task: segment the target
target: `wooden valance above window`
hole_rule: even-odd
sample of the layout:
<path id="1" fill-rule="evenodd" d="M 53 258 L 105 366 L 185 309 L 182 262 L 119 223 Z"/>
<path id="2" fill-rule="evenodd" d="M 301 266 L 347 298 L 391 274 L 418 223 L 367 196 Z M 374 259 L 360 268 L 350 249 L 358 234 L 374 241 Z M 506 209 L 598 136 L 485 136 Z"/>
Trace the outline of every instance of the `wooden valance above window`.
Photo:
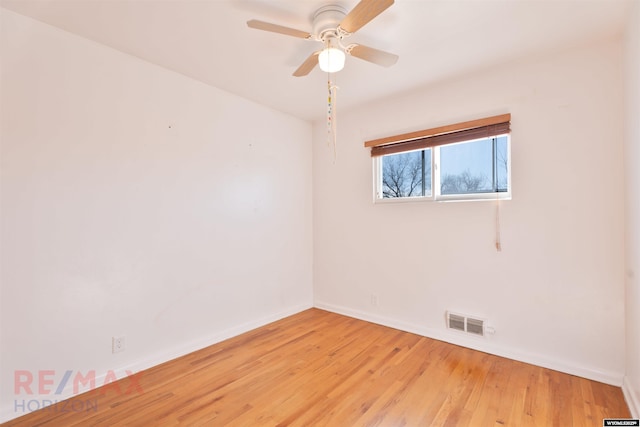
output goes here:
<path id="1" fill-rule="evenodd" d="M 374 157 L 422 149 L 476 139 L 487 138 L 499 135 L 510 133 L 510 113 L 496 116 L 449 125 L 393 136 L 364 142 L 365 147 L 371 147 L 371 155 Z"/>

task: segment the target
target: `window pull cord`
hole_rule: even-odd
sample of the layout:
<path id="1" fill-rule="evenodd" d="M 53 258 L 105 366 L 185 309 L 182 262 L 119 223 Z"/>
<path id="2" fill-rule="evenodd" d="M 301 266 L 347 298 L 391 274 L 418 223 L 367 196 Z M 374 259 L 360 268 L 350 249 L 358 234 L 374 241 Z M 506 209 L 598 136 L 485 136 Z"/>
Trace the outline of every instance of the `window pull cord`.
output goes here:
<path id="1" fill-rule="evenodd" d="M 497 251 L 500 252 L 502 251 L 501 241 L 500 224 L 500 203 L 499 192 L 496 192 L 496 207 L 495 216 L 496 224 L 495 222 L 496 231 L 495 242 L 495 246 Z"/>

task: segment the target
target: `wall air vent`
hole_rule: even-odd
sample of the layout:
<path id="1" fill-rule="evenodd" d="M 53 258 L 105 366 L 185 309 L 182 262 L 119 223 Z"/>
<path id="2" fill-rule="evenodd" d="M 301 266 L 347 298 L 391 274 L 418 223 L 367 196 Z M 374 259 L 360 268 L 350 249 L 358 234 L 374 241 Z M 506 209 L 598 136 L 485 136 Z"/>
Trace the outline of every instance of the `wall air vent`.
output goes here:
<path id="1" fill-rule="evenodd" d="M 448 316 L 448 328 L 453 329 L 461 331 L 465 331 L 465 317 L 449 313 Z"/>
<path id="2" fill-rule="evenodd" d="M 460 314 L 449 312 L 446 313 L 447 319 L 447 328 L 476 335 L 481 336 L 485 336 L 485 323 L 486 323 L 484 319 L 475 318 Z"/>
<path id="3" fill-rule="evenodd" d="M 477 335 L 484 336 L 484 321 L 480 319 L 467 318 L 466 323 L 466 329 L 468 333 L 472 333 Z"/>

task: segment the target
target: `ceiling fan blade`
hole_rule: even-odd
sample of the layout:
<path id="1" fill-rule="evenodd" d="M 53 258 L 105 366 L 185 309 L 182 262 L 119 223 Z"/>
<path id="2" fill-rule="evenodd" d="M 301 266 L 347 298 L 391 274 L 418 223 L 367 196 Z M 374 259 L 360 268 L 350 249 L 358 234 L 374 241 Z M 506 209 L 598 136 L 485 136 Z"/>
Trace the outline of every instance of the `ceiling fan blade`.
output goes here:
<path id="1" fill-rule="evenodd" d="M 348 33 L 354 33 L 392 5 L 394 4 L 394 0 L 361 0 L 347 15 L 340 24 L 339 27 Z"/>
<path id="2" fill-rule="evenodd" d="M 397 55 L 380 50 L 357 44 L 352 44 L 346 47 L 346 52 L 350 55 L 375 64 L 387 67 L 394 65 L 399 58 Z"/>
<path id="3" fill-rule="evenodd" d="M 311 54 L 300 66 L 293 74 L 293 76 L 298 77 L 305 76 L 309 74 L 318 63 L 318 55 L 320 54 L 320 50 Z"/>
<path id="4" fill-rule="evenodd" d="M 306 39 L 310 39 L 313 37 L 310 33 L 295 29 L 257 20 L 251 20 L 247 22 L 248 27 L 252 28 L 291 36 Z"/>

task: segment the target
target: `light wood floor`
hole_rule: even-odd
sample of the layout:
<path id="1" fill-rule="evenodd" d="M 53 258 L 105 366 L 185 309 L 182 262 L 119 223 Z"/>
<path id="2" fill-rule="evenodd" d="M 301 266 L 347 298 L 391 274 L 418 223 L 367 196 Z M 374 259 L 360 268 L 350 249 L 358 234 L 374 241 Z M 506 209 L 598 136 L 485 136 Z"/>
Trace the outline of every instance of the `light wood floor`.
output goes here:
<path id="1" fill-rule="evenodd" d="M 601 426 L 604 417 L 630 417 L 629 412 L 619 388 L 483 353 L 316 309 L 311 309 L 143 372 L 134 385 L 124 378 L 119 392 L 113 387 L 103 392 L 99 389 L 74 398 L 83 401 L 96 398 L 97 410 L 78 412 L 51 407 L 4 424 L 8 426 L 169 426 L 178 425 L 201 426 L 458 426 Z M 124 393 L 131 385 L 140 386 L 140 390 Z"/>

